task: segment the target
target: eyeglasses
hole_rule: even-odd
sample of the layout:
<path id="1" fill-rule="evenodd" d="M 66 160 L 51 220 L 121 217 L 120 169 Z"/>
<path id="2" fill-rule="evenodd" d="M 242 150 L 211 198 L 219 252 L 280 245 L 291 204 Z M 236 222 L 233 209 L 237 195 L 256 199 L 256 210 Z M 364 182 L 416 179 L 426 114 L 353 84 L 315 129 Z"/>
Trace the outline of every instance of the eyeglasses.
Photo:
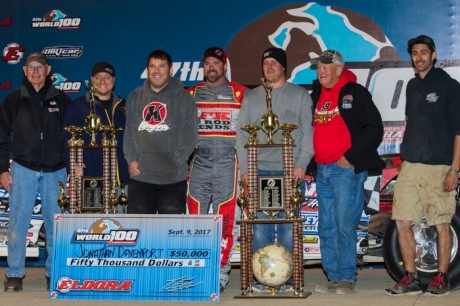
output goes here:
<path id="1" fill-rule="evenodd" d="M 27 68 L 30 71 L 34 71 L 36 69 L 40 72 L 42 72 L 44 69 L 46 65 L 37 65 L 39 66 L 28 65 Z"/>

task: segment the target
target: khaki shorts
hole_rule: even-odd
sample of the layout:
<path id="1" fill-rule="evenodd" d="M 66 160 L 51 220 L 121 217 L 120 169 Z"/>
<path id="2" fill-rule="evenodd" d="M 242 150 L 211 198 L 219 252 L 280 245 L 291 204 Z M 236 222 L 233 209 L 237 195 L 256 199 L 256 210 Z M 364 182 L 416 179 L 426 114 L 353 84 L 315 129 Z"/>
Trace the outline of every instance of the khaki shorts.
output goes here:
<path id="1" fill-rule="evenodd" d="M 413 223 L 420 224 L 423 216 L 425 216 L 428 226 L 446 223 L 450 223 L 452 218 L 455 213 L 456 203 L 456 190 L 449 192 L 443 191 L 443 182 L 450 167 L 445 165 L 429 165 L 417 163 L 411 163 L 404 161 L 402 167 L 394 188 L 394 200 L 392 210 L 392 220 L 411 220 Z"/>

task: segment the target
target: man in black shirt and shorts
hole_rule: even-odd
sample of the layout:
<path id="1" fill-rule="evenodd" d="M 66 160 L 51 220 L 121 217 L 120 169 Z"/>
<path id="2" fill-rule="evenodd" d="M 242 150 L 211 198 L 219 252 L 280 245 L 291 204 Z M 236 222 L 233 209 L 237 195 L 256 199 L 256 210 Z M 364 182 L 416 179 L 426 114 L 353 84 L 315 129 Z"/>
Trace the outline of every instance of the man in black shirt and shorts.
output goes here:
<path id="1" fill-rule="evenodd" d="M 399 244 L 406 272 L 401 281 L 392 288 L 386 290 L 386 295 L 395 296 L 406 294 L 413 295 L 421 293 L 421 285 L 415 265 L 416 245 L 411 223 L 421 224 L 423 216 L 428 226 L 436 226 L 437 238 L 438 269 L 424 295 L 439 296 L 447 295 L 451 289 L 447 275 L 452 245 L 452 235 L 450 224 L 456 208 L 455 196 L 459 178 L 460 160 L 460 121 L 458 117 L 460 113 L 460 84 L 449 76 L 444 70 L 434 67 L 437 55 L 434 42 L 429 36 L 421 35 L 408 41 L 408 51 L 411 55 L 416 74 L 408 83 L 406 91 L 406 108 L 405 112 L 407 124 L 401 148 L 401 156 L 404 161 L 394 189 L 394 199 L 392 217 L 397 223 Z"/>

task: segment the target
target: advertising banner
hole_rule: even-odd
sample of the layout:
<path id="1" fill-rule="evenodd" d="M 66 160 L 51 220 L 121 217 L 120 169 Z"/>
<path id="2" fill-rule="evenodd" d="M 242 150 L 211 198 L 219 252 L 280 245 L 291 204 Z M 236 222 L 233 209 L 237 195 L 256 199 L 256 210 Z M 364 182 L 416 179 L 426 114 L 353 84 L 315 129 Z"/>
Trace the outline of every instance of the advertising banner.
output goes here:
<path id="1" fill-rule="evenodd" d="M 219 285 L 220 253 L 222 220 L 220 215 L 85 215 L 64 215 L 55 215 L 54 231 L 53 264 L 51 282 L 50 299 L 111 300 L 152 300 L 175 301 L 219 301 Z"/>

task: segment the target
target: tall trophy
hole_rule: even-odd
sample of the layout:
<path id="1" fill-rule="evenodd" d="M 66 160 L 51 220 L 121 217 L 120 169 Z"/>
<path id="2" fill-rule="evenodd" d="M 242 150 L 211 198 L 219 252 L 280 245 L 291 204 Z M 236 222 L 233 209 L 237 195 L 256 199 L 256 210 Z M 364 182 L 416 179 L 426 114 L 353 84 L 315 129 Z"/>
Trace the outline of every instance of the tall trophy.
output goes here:
<path id="1" fill-rule="evenodd" d="M 77 213 L 86 212 L 99 213 L 104 212 L 107 214 L 111 212 L 116 212 L 115 207 L 118 203 L 118 199 L 116 195 L 117 179 L 117 146 L 116 133 L 122 130 L 122 128 L 114 126 L 109 121 L 109 125 L 101 125 L 101 119 L 96 113 L 96 103 L 94 95 L 97 89 L 97 85 L 89 87 L 89 81 L 85 80 L 86 88 L 89 94 L 89 98 L 90 112 L 85 118 L 84 126 L 80 127 L 74 126 L 63 127 L 65 131 L 70 133 L 71 137 L 68 143 L 69 155 L 69 165 L 70 169 L 69 180 L 70 198 L 69 213 Z M 102 176 L 84 176 L 77 178 L 75 174 L 76 167 L 80 167 L 84 164 L 83 155 L 83 150 L 102 150 Z M 84 130 L 91 138 L 89 145 L 85 145 L 81 134 Z M 96 143 L 96 135 L 101 132 L 102 136 L 101 144 Z M 64 204 L 65 199 L 61 199 L 61 203 Z M 124 204 L 126 206 L 127 198 Z"/>
<path id="2" fill-rule="evenodd" d="M 248 218 L 237 221 L 240 226 L 240 232 L 241 284 L 242 294 L 234 298 L 307 298 L 312 292 L 304 292 L 302 224 L 303 220 L 300 216 L 300 207 L 304 200 L 300 192 L 299 181 L 294 180 L 294 155 L 295 139 L 291 136 L 291 132 L 299 127 L 290 123 L 279 123 L 278 116 L 272 111 L 272 98 L 273 82 L 262 77 L 263 87 L 266 92 L 266 101 L 267 109 L 261 118 L 260 125 L 252 124 L 245 125 L 241 128 L 249 134 L 246 145 L 248 160 L 247 196 L 242 195 L 242 189 L 237 200 L 239 206 L 248 210 Z M 292 224 L 292 234 L 293 250 L 292 254 L 279 244 L 270 244 L 262 247 L 258 250 L 253 249 L 253 224 Z M 282 152 L 283 175 L 258 175 L 258 154 L 259 150 L 276 147 L 281 148 Z M 292 276 L 294 293 L 279 292 L 275 290 L 285 283 Z M 271 290 L 271 292 L 253 292 L 254 278 Z M 267 135 L 267 144 L 259 144 L 257 136 L 258 129 Z M 282 131 L 281 143 L 275 143 L 273 137 L 278 130 Z M 264 266 L 260 258 L 267 258 L 275 264 L 268 266 Z M 261 211 L 268 215 L 269 219 L 258 219 L 256 214 Z M 286 218 L 275 218 L 281 211 L 285 212 Z M 288 271 L 293 274 L 284 275 L 282 271 Z M 280 103 L 289 103 L 289 101 L 280 101 Z"/>

